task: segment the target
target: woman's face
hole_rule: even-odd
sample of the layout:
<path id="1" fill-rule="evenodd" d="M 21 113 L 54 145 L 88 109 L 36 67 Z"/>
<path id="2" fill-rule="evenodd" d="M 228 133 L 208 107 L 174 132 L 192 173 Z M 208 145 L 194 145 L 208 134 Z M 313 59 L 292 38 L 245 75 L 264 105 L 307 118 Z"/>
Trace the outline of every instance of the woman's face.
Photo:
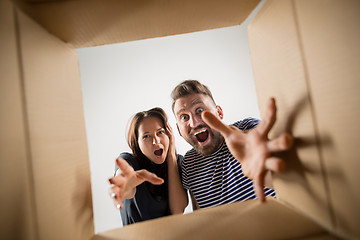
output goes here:
<path id="1" fill-rule="evenodd" d="M 169 147 L 169 138 L 162 123 L 159 118 L 155 117 L 148 117 L 143 120 L 140 124 L 138 130 L 138 141 L 140 149 L 144 155 L 148 158 L 153 162 L 157 164 L 161 164 L 165 161 Z"/>

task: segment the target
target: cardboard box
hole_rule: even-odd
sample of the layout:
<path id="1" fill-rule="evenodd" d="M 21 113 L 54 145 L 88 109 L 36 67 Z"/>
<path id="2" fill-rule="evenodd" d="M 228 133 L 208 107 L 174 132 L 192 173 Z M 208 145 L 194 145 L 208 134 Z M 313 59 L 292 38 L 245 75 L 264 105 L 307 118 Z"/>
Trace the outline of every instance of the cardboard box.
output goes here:
<path id="1" fill-rule="evenodd" d="M 292 0 L 267 1 L 249 27 L 249 39 L 255 79 L 260 104 L 270 95 L 276 97 L 279 109 L 277 122 L 271 136 L 288 129 L 296 138 L 296 148 L 286 155 L 288 167 L 286 173 L 274 175 L 278 198 L 261 205 L 255 201 L 239 203 L 198 211 L 191 214 L 171 216 L 121 228 L 94 236 L 88 156 L 81 95 L 80 78 L 75 48 L 93 46 L 204 30 L 241 24 L 260 1 L 231 0 L 221 1 L 103 1 L 99 0 L 57 1 L 19 1 L 1 0 L 0 5 L 0 17 L 1 135 L 1 200 L 0 239 L 199 239 L 240 239 L 277 239 L 282 238 L 333 239 L 337 238 L 360 239 L 360 206 L 359 173 L 359 126 L 360 110 L 356 106 L 359 102 L 360 54 L 360 1 Z"/>

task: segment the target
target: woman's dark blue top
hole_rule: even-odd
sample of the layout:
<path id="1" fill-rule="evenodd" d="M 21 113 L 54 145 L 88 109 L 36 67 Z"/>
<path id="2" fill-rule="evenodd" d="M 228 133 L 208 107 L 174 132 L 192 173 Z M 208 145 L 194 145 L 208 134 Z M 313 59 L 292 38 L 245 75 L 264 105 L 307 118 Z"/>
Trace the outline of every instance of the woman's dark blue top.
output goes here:
<path id="1" fill-rule="evenodd" d="M 122 220 L 124 226 L 127 225 L 142 221 L 153 219 L 164 216 L 171 215 L 171 213 L 168 200 L 160 201 L 156 200 L 151 194 L 145 185 L 150 183 L 143 182 L 142 184 L 138 185 L 136 189 L 136 193 L 134 197 L 130 199 L 124 199 L 123 202 L 124 207 L 120 211 L 121 216 Z M 125 159 L 134 169 L 136 171 L 141 169 L 138 163 L 133 155 L 129 153 L 121 153 L 119 157 Z M 178 163 L 181 164 L 182 155 L 178 155 Z M 163 184 L 167 184 L 166 180 Z"/>

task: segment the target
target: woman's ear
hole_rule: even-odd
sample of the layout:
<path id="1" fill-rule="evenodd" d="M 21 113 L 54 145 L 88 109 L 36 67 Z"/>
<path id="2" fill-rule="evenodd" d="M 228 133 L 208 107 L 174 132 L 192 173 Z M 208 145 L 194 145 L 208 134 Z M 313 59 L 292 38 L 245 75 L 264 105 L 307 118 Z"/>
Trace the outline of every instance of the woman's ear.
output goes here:
<path id="1" fill-rule="evenodd" d="M 218 115 L 221 120 L 223 119 L 223 112 L 222 108 L 218 105 L 216 107 Z"/>

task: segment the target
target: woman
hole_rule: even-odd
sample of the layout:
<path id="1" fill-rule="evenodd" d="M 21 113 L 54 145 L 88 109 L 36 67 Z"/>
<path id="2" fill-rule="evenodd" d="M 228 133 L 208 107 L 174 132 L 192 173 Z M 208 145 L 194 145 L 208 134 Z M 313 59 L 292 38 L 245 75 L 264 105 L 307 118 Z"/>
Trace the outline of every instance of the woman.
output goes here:
<path id="1" fill-rule="evenodd" d="M 160 108 L 155 108 L 135 114 L 131 122 L 128 133 L 128 143 L 133 153 L 122 153 L 116 161 L 118 168 L 115 177 L 110 178 L 109 181 L 112 185 L 112 196 L 116 202 L 121 214 L 123 225 L 127 225 L 133 223 L 173 214 L 182 213 L 187 205 L 188 201 L 186 193 L 181 184 L 178 168 L 178 165 L 182 158 L 182 156 L 176 154 L 174 143 L 174 137 L 165 112 Z"/>

